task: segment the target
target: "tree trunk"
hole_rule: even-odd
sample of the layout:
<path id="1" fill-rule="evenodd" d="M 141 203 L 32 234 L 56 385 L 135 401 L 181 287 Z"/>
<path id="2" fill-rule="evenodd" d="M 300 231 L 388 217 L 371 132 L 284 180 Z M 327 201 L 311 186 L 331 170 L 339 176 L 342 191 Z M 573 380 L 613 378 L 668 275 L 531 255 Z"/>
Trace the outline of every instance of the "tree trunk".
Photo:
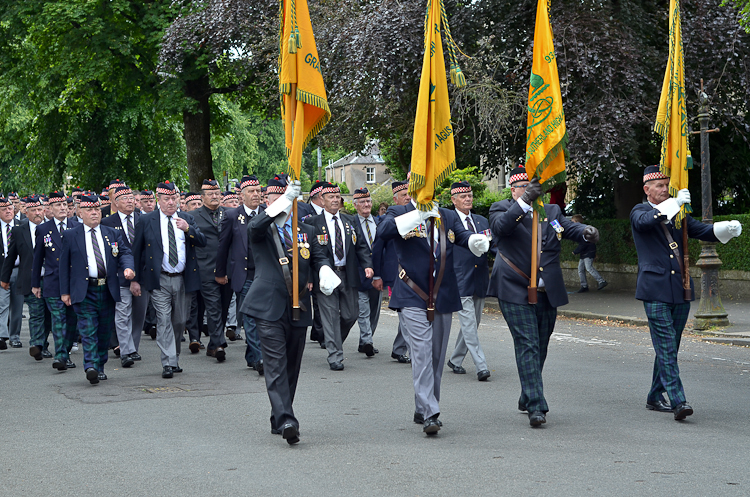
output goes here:
<path id="1" fill-rule="evenodd" d="M 190 191 L 200 191 L 203 179 L 213 179 L 210 133 L 210 112 L 209 99 L 210 95 L 208 77 L 186 82 L 186 95 L 197 101 L 197 109 L 183 110 L 184 134 L 190 187 Z"/>

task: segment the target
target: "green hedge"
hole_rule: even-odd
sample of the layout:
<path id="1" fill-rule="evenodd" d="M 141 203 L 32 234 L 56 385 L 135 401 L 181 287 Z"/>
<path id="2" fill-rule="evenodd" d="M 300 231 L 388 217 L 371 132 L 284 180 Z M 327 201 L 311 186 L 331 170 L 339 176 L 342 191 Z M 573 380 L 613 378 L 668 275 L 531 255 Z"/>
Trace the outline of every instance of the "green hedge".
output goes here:
<path id="1" fill-rule="evenodd" d="M 616 264 L 637 264 L 637 255 L 632 236 L 629 220 L 591 220 L 586 222 L 598 228 L 600 232 L 600 240 L 597 246 L 596 262 Z M 743 233 L 739 238 L 731 240 L 727 245 L 717 243 L 716 250 L 723 264 L 721 270 L 735 270 L 750 271 L 750 215 L 742 214 L 743 215 L 715 216 L 714 221 L 738 220 L 743 226 Z M 561 261 L 578 261 L 580 256 L 571 254 L 578 244 L 568 240 L 562 240 Z M 700 241 L 692 239 L 689 242 L 690 261 L 693 265 L 698 259 L 700 252 Z"/>

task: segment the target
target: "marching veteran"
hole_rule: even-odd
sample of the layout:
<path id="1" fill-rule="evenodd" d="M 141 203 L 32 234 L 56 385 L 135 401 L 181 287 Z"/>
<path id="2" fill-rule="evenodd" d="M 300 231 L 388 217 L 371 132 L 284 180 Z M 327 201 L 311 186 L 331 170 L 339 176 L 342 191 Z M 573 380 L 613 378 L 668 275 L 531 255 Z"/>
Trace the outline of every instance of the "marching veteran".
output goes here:
<path id="1" fill-rule="evenodd" d="M 530 425 L 535 428 L 546 422 L 546 414 L 549 409 L 543 393 L 542 371 L 546 359 L 549 341 L 554 329 L 558 307 L 568 303 L 559 257 L 561 248 L 560 241 L 563 237 L 578 242 L 583 240 L 595 243 L 600 236 L 596 228 L 568 220 L 556 204 L 544 204 L 547 217 L 539 221 L 538 286 L 538 301 L 534 304 L 528 303 L 531 267 L 532 215 L 532 204 L 543 192 L 537 178 L 529 182 L 525 168 L 517 167 L 511 171 L 509 181 L 512 198 L 495 203 L 490 207 L 489 222 L 497 249 L 497 254 L 488 289 L 488 295 L 497 297 L 503 315 L 508 325 L 513 338 L 518 372 L 522 391 L 518 403 L 519 410 L 528 412 Z"/>
<path id="2" fill-rule="evenodd" d="M 442 374 L 449 338 L 452 313 L 462 309 L 454 267 L 454 244 L 468 248 L 477 257 L 489 250 L 489 242 L 486 235 L 469 232 L 456 220 L 452 211 L 439 208 L 435 201 L 430 211 L 418 210 L 413 200 L 406 205 L 391 206 L 378 227 L 378 235 L 385 243 L 392 239 L 399 266 L 399 271 L 388 307 L 399 312 L 399 320 L 404 337 L 409 343 L 415 393 L 415 404 L 414 422 L 423 424 L 423 431 L 428 435 L 435 435 L 441 428 L 439 401 Z M 433 287 L 429 287 L 431 266 L 434 278 Z M 428 240 L 433 232 L 433 244 Z M 430 289 L 434 298 L 430 303 Z"/>
<path id="3" fill-rule="evenodd" d="M 689 314 L 690 301 L 694 300 L 693 282 L 691 278 L 689 300 L 684 297 L 682 270 L 683 238 L 681 230 L 676 229 L 673 222 L 682 205 L 690 203 L 690 192 L 686 189 L 680 190 L 675 198 L 669 198 L 669 178 L 660 172 L 659 166 L 648 166 L 644 171 L 644 190 L 646 201 L 633 207 L 630 216 L 633 238 L 637 249 L 639 270 L 635 297 L 643 302 L 656 355 L 651 388 L 647 396 L 647 409 L 662 412 L 673 412 L 674 420 L 681 420 L 694 413 L 692 407 L 687 403 L 677 364 L 677 357 L 681 336 Z M 704 224 L 686 215 L 682 222 L 687 224 L 688 236 L 705 241 L 726 243 L 732 238 L 741 235 L 742 227 L 738 221 L 726 221 L 713 224 Z M 664 400 L 663 393 L 667 394 L 668 402 Z"/>
<path id="4" fill-rule="evenodd" d="M 330 266 L 326 254 L 314 233 L 314 228 L 303 223 L 298 223 L 297 237 L 300 313 L 298 320 L 294 320 L 292 307 L 293 279 L 293 241 L 291 213 L 293 201 L 299 196 L 301 189 L 297 180 L 289 185 L 281 174 L 267 181 L 268 202 L 266 210 L 262 210 L 248 222 L 249 238 L 255 263 L 254 279 L 240 307 L 240 312 L 253 318 L 257 328 L 263 355 L 265 380 L 272 411 L 270 420 L 272 433 L 281 435 L 291 445 L 299 442 L 299 422 L 294 414 L 293 405 L 299 375 L 307 328 L 312 325 L 312 313 L 305 295 L 310 289 L 314 271 L 318 274 L 319 288 L 324 295 L 330 295 L 341 282 Z"/>
<path id="5" fill-rule="evenodd" d="M 115 303 L 120 301 L 120 289 L 118 270 L 123 271 L 124 279 L 131 280 L 135 277 L 134 261 L 129 248 L 123 243 L 121 233 L 117 230 L 100 224 L 102 214 L 99 199 L 95 196 L 83 196 L 80 202 L 80 214 L 84 222 L 66 231 L 63 237 L 63 245 L 59 266 L 61 300 L 68 306 L 72 306 L 78 318 L 78 330 L 81 336 L 84 355 L 84 368 L 87 379 L 92 385 L 107 379 L 103 366 L 107 361 L 110 338 L 114 330 Z"/>

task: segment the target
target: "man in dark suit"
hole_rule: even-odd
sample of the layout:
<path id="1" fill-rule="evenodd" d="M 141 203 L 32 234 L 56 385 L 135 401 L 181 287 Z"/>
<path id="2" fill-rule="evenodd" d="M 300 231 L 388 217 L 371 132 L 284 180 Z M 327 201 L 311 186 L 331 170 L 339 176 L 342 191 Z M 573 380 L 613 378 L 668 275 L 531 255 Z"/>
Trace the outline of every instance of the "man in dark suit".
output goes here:
<path id="1" fill-rule="evenodd" d="M 343 203 L 338 185 L 325 184 L 321 192 L 325 209 L 323 214 L 306 218 L 305 223 L 315 228 L 314 233 L 323 246 L 329 259 L 329 263 L 343 283 L 330 295 L 325 295 L 315 286 L 322 322 L 330 370 L 343 371 L 343 344 L 357 319 L 359 312 L 357 289 L 360 285 L 359 268 L 363 269 L 367 278 L 374 276 L 369 248 L 365 241 L 358 222 L 351 216 L 339 211 Z"/>
<path id="2" fill-rule="evenodd" d="M 27 219 L 13 229 L 10 243 L 0 276 L 0 286 L 5 290 L 10 290 L 10 279 L 14 269 L 14 261 L 19 258 L 15 291 L 22 295 L 29 308 L 29 330 L 30 334 L 29 347 L 29 353 L 36 361 L 41 361 L 47 348 L 47 342 L 49 331 L 45 324 L 45 310 L 44 301 L 36 297 L 32 292 L 31 280 L 35 241 L 39 225 L 44 219 L 42 206 L 38 197 L 26 198 L 26 205 Z"/>
<path id="3" fill-rule="evenodd" d="M 0 348 L 7 348 L 6 341 L 9 341 L 11 348 L 19 348 L 23 346 L 20 340 L 24 297 L 18 286 L 19 268 L 20 260 L 18 256 L 12 259 L 8 257 L 10 245 L 13 239 L 13 231 L 14 227 L 20 226 L 22 222 L 15 218 L 13 203 L 0 196 L 0 230 L 2 234 L 2 253 L 0 257 L 0 261 L 5 269 L 7 259 L 8 268 L 10 272 L 6 280 L 8 287 L 0 289 L 0 343 Z M 36 196 L 34 204 L 41 205 L 41 201 Z"/>
<path id="4" fill-rule="evenodd" d="M 260 206 L 260 183 L 256 176 L 248 175 L 241 179 L 240 185 L 243 204 L 235 209 L 226 210 L 220 229 L 218 254 L 216 260 L 215 281 L 222 285 L 227 285 L 235 292 L 237 299 L 237 315 L 244 328 L 246 344 L 245 358 L 247 365 L 263 375 L 263 368 L 262 353 L 255 322 L 251 316 L 238 312 L 253 282 L 255 274 L 255 264 L 251 246 L 248 236 L 248 225 L 253 218 L 265 209 Z"/>
<path id="5" fill-rule="evenodd" d="M 231 287 L 219 284 L 215 278 L 215 271 L 217 260 L 221 223 L 225 214 L 225 208 L 220 206 L 222 195 L 219 185 L 215 180 L 207 179 L 203 181 L 201 191 L 202 207 L 191 211 L 197 228 L 205 236 L 206 242 L 204 246 L 196 248 L 196 254 L 201 282 L 200 292 L 204 302 L 210 340 L 206 350 L 206 356 L 215 358 L 219 362 L 223 362 L 226 357 L 225 347 L 227 346 L 224 336 L 224 329 L 231 300 Z M 194 347 L 195 343 L 191 341 L 190 347 Z"/>
<path id="6" fill-rule="evenodd" d="M 126 368 L 130 367 L 141 358 L 138 352 L 148 301 L 148 294 L 134 297 L 130 291 L 130 283 L 121 271 L 118 275 L 119 279 L 121 300 L 115 305 L 115 328 L 121 365 Z M 114 214 L 103 219 L 101 224 L 117 230 L 122 234 L 122 241 L 130 250 L 135 239 L 135 229 L 140 219 L 140 213 L 135 210 L 135 198 L 131 189 L 127 186 L 117 186 L 114 191 L 114 199 L 113 204 L 116 210 Z"/>
<path id="7" fill-rule="evenodd" d="M 693 413 L 692 407 L 687 403 L 677 364 L 677 357 L 682 334 L 690 309 L 690 301 L 694 300 L 693 283 L 690 279 L 690 297 L 686 300 L 683 288 L 682 263 L 683 257 L 682 230 L 675 227 L 675 217 L 683 205 L 691 203 L 688 189 L 680 190 L 675 198 L 669 198 L 669 178 L 661 172 L 659 166 L 650 166 L 645 169 L 643 179 L 646 202 L 636 205 L 631 212 L 630 217 L 632 232 L 638 255 L 638 272 L 636 299 L 643 300 L 656 357 L 653 370 L 652 385 L 647 397 L 646 409 L 663 412 L 673 412 L 675 420 L 682 420 Z M 713 224 L 703 224 L 686 214 L 681 223 L 687 223 L 688 236 L 705 241 L 726 243 L 732 238 L 740 235 L 743 229 L 738 221 L 726 221 Z M 664 392 L 668 397 L 668 402 L 663 399 Z"/>
<path id="8" fill-rule="evenodd" d="M 55 347 L 55 354 L 52 366 L 60 372 L 77 366 L 70 360 L 69 352 L 78 335 L 77 328 L 77 318 L 72 307 L 66 306 L 61 299 L 59 274 L 59 262 L 63 247 L 62 234 L 67 230 L 79 225 L 75 218 L 68 218 L 63 207 L 63 194 L 56 192 L 52 192 L 49 197 L 52 211 L 54 218 L 37 226 L 36 233 L 33 266 L 31 272 L 32 293 L 45 304 L 51 316 L 51 329 Z"/>
<path id="9" fill-rule="evenodd" d="M 301 305 L 299 320 L 293 320 L 292 303 L 292 239 L 290 215 L 293 201 L 300 193 L 299 181 L 287 186 L 284 178 L 277 176 L 268 181 L 268 208 L 252 218 L 249 224 L 250 242 L 256 266 L 255 277 L 239 311 L 255 319 L 263 352 L 266 386 L 272 409 L 271 430 L 273 434 L 280 434 L 290 445 L 299 442 L 299 422 L 294 414 L 293 405 L 300 369 L 306 334 L 306 327 L 312 324 L 311 308 Z M 328 264 L 328 259 L 311 226 L 300 223 L 298 227 L 298 265 L 300 302 L 311 286 L 309 283 L 317 273 L 321 292 L 330 294 L 340 281 Z"/>
<path id="10" fill-rule="evenodd" d="M 578 242 L 584 240 L 597 242 L 599 235 L 595 227 L 572 222 L 565 217 L 557 205 L 545 203 L 546 219 L 540 219 L 539 226 L 541 250 L 538 260 L 538 303 L 529 305 L 528 298 L 529 277 L 531 264 L 532 205 L 541 194 L 542 190 L 537 178 L 530 182 L 524 168 L 518 167 L 512 171 L 508 182 L 511 186 L 512 199 L 496 202 L 491 206 L 489 222 L 498 251 L 487 295 L 497 297 L 503 314 L 514 340 L 516 361 L 522 389 L 518 405 L 519 409 L 528 412 L 530 425 L 535 428 L 546 422 L 548 406 L 543 394 L 542 372 L 551 335 L 553 331 L 558 307 L 569 303 L 559 261 L 560 241 L 563 237 Z"/>
<path id="11" fill-rule="evenodd" d="M 443 424 L 438 420 L 441 380 L 450 331 L 452 313 L 461 310 L 461 305 L 454 268 L 453 253 L 454 244 L 469 248 L 477 257 L 489 250 L 489 242 L 486 235 L 469 232 L 458 223 L 454 223 L 454 213 L 446 209 L 439 209 L 435 201 L 427 212 L 417 209 L 413 200 L 409 205 L 389 207 L 385 218 L 378 227 L 378 234 L 384 241 L 393 240 L 400 269 L 388 307 L 397 311 L 404 336 L 410 345 L 411 360 L 415 395 L 415 407 L 414 422 L 423 424 L 423 431 L 428 435 L 435 435 Z M 429 305 L 431 264 L 433 268 L 434 282 L 432 290 L 433 302 Z"/>
<path id="12" fill-rule="evenodd" d="M 455 374 L 465 374 L 466 370 L 461 365 L 467 353 L 470 353 L 476 368 L 478 381 L 486 381 L 490 376 L 485 356 L 478 338 L 478 327 L 482 316 L 489 278 L 487 253 L 477 257 L 466 248 L 458 246 L 454 248 L 454 265 L 462 307 L 458 312 L 461 327 L 457 336 L 454 350 L 447 364 Z M 455 209 L 455 222 L 459 222 L 469 232 L 486 234 L 491 241 L 491 234 L 487 219 L 480 215 L 471 213 L 473 205 L 473 192 L 469 183 L 464 181 L 451 184 L 451 199 Z"/>
<path id="13" fill-rule="evenodd" d="M 72 306 L 78 318 L 78 330 L 81 336 L 84 355 L 84 368 L 87 380 L 92 384 L 108 379 L 103 369 L 108 357 L 109 342 L 114 326 L 115 303 L 120 300 L 118 271 L 123 271 L 126 279 L 131 280 L 135 276 L 133 258 L 130 250 L 122 241 L 121 235 L 117 230 L 101 225 L 101 204 L 96 196 L 82 196 L 80 206 L 83 224 L 66 231 L 63 236 L 63 249 L 60 258 L 60 285 L 61 299 L 65 305 Z"/>
<path id="14" fill-rule="evenodd" d="M 377 238 L 377 224 L 379 224 L 372 215 L 372 201 L 367 187 L 355 190 L 353 197 L 354 205 L 357 211 L 356 220 L 360 226 L 363 238 L 370 250 L 374 274 L 371 279 L 366 276 L 364 269 L 359 266 L 358 310 L 359 308 L 358 322 L 360 333 L 358 352 L 365 353 L 367 357 L 372 357 L 377 351 L 373 344 L 373 336 L 379 319 L 382 297 L 383 282 L 381 277 L 376 275 L 381 273 L 380 267 L 384 250 L 384 244 L 382 239 Z"/>
<path id="15" fill-rule="evenodd" d="M 156 192 L 159 199 L 159 209 L 142 216 L 137 224 L 133 249 L 137 277 L 131 283 L 131 292 L 138 297 L 144 289 L 149 292 L 157 315 L 157 344 L 161 350 L 162 378 L 172 378 L 174 372 L 183 372 L 178 363 L 181 336 L 185 327 L 187 313 L 185 293 L 199 291 L 201 282 L 194 248 L 206 246 L 206 238 L 197 227 L 192 215 L 178 211 L 179 195 L 173 183 L 167 181 L 158 185 Z"/>

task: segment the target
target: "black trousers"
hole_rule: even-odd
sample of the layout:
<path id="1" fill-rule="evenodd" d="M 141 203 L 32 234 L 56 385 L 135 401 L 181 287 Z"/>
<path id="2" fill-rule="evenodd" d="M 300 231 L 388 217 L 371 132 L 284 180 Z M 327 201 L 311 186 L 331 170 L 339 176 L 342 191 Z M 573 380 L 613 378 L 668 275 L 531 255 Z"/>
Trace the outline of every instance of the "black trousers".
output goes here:
<path id="1" fill-rule="evenodd" d="M 292 405 L 294 400 L 304 349 L 307 328 L 293 325 L 290 318 L 291 308 L 277 321 L 268 321 L 260 319 L 255 319 L 260 340 L 264 363 L 264 376 L 272 411 L 271 418 L 271 428 L 279 431 L 287 422 L 299 427 L 299 423 L 294 414 Z"/>
<path id="2" fill-rule="evenodd" d="M 207 350 L 212 350 L 226 345 L 226 341 L 224 335 L 224 329 L 232 296 L 232 288 L 228 285 L 220 285 L 214 281 L 202 283 L 200 293 L 203 299 L 207 321 L 210 340 Z"/>

